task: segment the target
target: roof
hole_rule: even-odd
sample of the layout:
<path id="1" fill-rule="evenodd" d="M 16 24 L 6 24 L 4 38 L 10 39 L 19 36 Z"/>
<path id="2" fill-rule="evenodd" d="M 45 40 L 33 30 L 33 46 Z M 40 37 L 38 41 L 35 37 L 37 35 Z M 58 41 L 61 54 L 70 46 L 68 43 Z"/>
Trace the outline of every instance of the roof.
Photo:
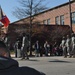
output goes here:
<path id="1" fill-rule="evenodd" d="M 67 2 L 65 3 L 52 8 L 46 10 L 35 15 L 32 16 L 38 16 L 36 15 L 42 14 L 46 12 L 51 11 L 55 9 L 59 8 L 63 6 L 65 6 L 69 4 L 69 2 Z M 23 20 L 29 18 L 29 16 L 27 17 L 14 22 L 12 23 L 15 23 Z M 74 3 L 75 1 L 70 1 L 70 3 Z"/>

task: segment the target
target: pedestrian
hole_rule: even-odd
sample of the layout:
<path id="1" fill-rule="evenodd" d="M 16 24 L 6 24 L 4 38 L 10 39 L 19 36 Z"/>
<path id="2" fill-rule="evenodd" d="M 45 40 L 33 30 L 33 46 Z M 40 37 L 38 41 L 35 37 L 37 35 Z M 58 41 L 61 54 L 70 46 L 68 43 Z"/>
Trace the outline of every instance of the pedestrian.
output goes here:
<path id="1" fill-rule="evenodd" d="M 62 47 L 64 59 L 65 58 L 67 57 L 67 50 L 66 43 L 66 39 L 67 38 L 63 37 L 60 45 Z"/>
<path id="2" fill-rule="evenodd" d="M 66 43 L 67 51 L 70 59 L 72 55 L 71 56 L 72 51 L 71 46 L 71 39 L 69 35 L 67 35 Z"/>
<path id="3" fill-rule="evenodd" d="M 56 57 L 57 53 L 57 42 L 55 40 L 53 47 L 53 51 L 52 49 L 53 55 L 55 55 Z"/>
<path id="4" fill-rule="evenodd" d="M 63 55 L 63 51 L 61 46 L 59 44 L 59 48 L 58 55 L 61 56 Z"/>
<path id="5" fill-rule="evenodd" d="M 45 74 L 33 68 L 29 67 L 24 67 L 26 66 L 20 67 L 19 68 L 19 63 L 15 60 L 11 58 L 9 58 L 9 51 L 7 47 L 4 43 L 5 42 L 0 41 L 0 75 L 45 75 Z"/>
<path id="6" fill-rule="evenodd" d="M 49 53 L 50 51 L 50 56 L 54 55 L 52 54 L 52 50 L 53 46 L 52 48 L 52 43 L 50 43 L 50 49 Z"/>
<path id="7" fill-rule="evenodd" d="M 45 41 L 44 46 L 45 52 L 45 56 L 48 56 L 48 51 L 49 53 L 50 46 L 48 42 L 49 41 Z"/>
<path id="8" fill-rule="evenodd" d="M 38 40 L 37 40 L 34 45 L 35 51 L 35 57 L 39 57 L 40 45 Z"/>
<path id="9" fill-rule="evenodd" d="M 9 55 L 11 58 L 10 53 L 10 38 L 8 33 L 6 33 L 4 38 L 4 42 L 6 45 L 9 51 Z"/>
<path id="10" fill-rule="evenodd" d="M 15 57 L 21 57 L 21 51 L 20 40 L 18 37 L 14 45 L 15 55 Z"/>
<path id="11" fill-rule="evenodd" d="M 74 58 L 75 58 L 75 34 L 73 33 L 72 32 L 71 39 L 71 44 L 72 52 L 71 53 Z"/>
<path id="12" fill-rule="evenodd" d="M 16 59 L 17 57 L 17 53 L 18 43 L 19 42 L 15 41 L 14 46 L 13 44 L 15 55 Z"/>
<path id="13" fill-rule="evenodd" d="M 29 46 L 29 41 L 27 36 L 26 33 L 21 34 L 23 35 L 22 42 L 21 52 L 22 56 L 22 60 L 25 59 L 27 59 L 28 61 L 29 58 L 27 50 Z"/>
<path id="14" fill-rule="evenodd" d="M 43 55 L 43 46 L 44 45 L 40 44 L 40 51 L 39 49 L 40 57 L 44 56 Z"/>

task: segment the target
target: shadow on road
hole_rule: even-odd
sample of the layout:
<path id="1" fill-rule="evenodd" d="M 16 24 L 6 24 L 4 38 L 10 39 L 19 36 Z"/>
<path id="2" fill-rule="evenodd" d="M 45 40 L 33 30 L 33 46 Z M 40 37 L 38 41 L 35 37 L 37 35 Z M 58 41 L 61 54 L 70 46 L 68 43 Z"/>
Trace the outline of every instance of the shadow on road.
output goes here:
<path id="1" fill-rule="evenodd" d="M 47 61 L 50 62 L 54 62 L 65 63 L 72 63 L 68 61 L 59 60 L 55 59 L 56 60 Z"/>
<path id="2" fill-rule="evenodd" d="M 24 59 L 24 60 L 19 59 L 16 61 L 34 61 L 38 62 L 39 60 L 34 59 L 30 59 L 28 60 Z"/>
<path id="3" fill-rule="evenodd" d="M 31 61 L 38 61 L 40 60 L 30 59 L 28 60 Z"/>

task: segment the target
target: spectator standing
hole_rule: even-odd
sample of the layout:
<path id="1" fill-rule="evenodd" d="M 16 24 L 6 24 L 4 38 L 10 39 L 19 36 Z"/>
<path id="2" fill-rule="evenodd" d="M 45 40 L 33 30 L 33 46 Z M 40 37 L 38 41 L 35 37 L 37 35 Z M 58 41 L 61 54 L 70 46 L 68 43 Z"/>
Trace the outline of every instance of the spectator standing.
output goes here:
<path id="1" fill-rule="evenodd" d="M 59 48 L 58 55 L 61 56 L 63 55 L 63 51 L 61 46 L 59 46 Z"/>
<path id="2" fill-rule="evenodd" d="M 68 34 L 67 36 L 66 43 L 67 51 L 69 55 L 70 58 L 71 56 L 72 51 L 71 48 L 71 40 Z"/>
<path id="3" fill-rule="evenodd" d="M 21 50 L 20 41 L 18 37 L 17 40 L 14 45 L 15 55 L 15 57 L 21 57 Z"/>
<path id="4" fill-rule="evenodd" d="M 15 56 L 17 59 L 17 51 L 18 45 L 17 41 L 16 41 L 13 46 L 14 48 Z"/>
<path id="5" fill-rule="evenodd" d="M 73 33 L 72 32 L 71 38 L 71 42 L 72 54 L 75 59 L 75 34 Z"/>
<path id="6" fill-rule="evenodd" d="M 52 56 L 52 50 L 53 46 L 52 48 L 52 42 L 50 45 L 50 56 Z"/>
<path id="7" fill-rule="evenodd" d="M 65 59 L 67 56 L 67 52 L 66 41 L 65 37 L 63 37 L 61 43 L 60 47 L 61 46 L 63 51 L 63 55 Z"/>
<path id="8" fill-rule="evenodd" d="M 27 36 L 26 33 L 23 33 L 22 43 L 21 52 L 22 56 L 22 60 L 26 58 L 26 59 L 30 59 L 29 58 L 27 50 L 29 46 L 29 41 Z"/>
<path id="9" fill-rule="evenodd" d="M 56 57 L 57 53 L 57 43 L 56 40 L 53 46 L 53 50 L 52 48 L 53 55 L 55 55 Z"/>
<path id="10" fill-rule="evenodd" d="M 48 51 L 49 53 L 50 46 L 47 41 L 45 41 L 44 46 L 45 52 L 45 56 L 48 56 Z"/>
<path id="11" fill-rule="evenodd" d="M 35 50 L 35 56 L 38 57 L 39 56 L 40 46 L 39 41 L 37 40 L 34 46 Z"/>
<path id="12" fill-rule="evenodd" d="M 8 33 L 6 33 L 4 38 L 4 42 L 6 45 L 9 51 L 9 57 L 10 55 L 10 38 Z"/>

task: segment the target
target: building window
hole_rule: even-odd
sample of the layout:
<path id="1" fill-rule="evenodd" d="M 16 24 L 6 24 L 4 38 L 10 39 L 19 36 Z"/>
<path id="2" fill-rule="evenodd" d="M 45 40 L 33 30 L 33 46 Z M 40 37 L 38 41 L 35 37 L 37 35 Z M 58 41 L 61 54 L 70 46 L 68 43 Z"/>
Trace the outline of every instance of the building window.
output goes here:
<path id="1" fill-rule="evenodd" d="M 55 24 L 59 25 L 60 24 L 59 17 L 58 15 L 56 18 L 55 16 Z"/>
<path id="2" fill-rule="evenodd" d="M 63 25 L 64 25 L 64 15 L 61 15 L 60 18 L 60 24 Z"/>
<path id="3" fill-rule="evenodd" d="M 72 24 L 75 24 L 75 12 L 73 12 L 72 15 Z"/>
<path id="4" fill-rule="evenodd" d="M 43 24 L 47 24 L 47 21 L 45 20 L 44 19 Z"/>
<path id="5" fill-rule="evenodd" d="M 47 19 L 47 24 L 50 24 L 50 19 Z"/>

